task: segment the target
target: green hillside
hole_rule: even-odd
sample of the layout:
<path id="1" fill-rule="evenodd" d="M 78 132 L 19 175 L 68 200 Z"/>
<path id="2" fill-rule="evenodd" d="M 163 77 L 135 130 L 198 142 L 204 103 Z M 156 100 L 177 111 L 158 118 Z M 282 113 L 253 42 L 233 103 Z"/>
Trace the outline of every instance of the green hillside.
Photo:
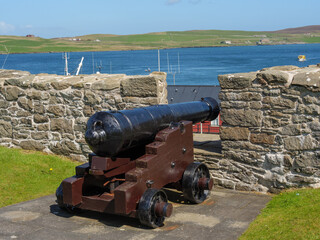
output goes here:
<path id="1" fill-rule="evenodd" d="M 5 53 L 4 44 L 11 53 L 49 52 L 56 52 L 91 51 L 131 50 L 147 49 L 177 48 L 186 47 L 204 47 L 225 46 L 256 45 L 256 43 L 263 39 L 262 44 L 281 44 L 304 43 L 320 43 L 320 32 L 304 34 L 301 33 L 297 34 L 277 32 L 262 32 L 240 31 L 208 30 L 194 30 L 196 31 L 165 32 L 130 35 L 121 35 L 99 34 L 79 36 L 70 38 L 64 38 L 46 39 L 35 37 L 0 36 L 0 53 Z"/>

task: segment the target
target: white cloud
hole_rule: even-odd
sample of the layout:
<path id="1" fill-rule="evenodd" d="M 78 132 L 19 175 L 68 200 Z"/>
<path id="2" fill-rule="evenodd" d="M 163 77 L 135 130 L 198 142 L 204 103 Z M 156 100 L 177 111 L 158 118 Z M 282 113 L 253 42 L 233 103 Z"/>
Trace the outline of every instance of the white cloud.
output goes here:
<path id="1" fill-rule="evenodd" d="M 5 34 L 11 32 L 15 30 L 15 27 L 13 25 L 5 23 L 4 21 L 0 21 L 0 33 Z"/>
<path id="2" fill-rule="evenodd" d="M 166 3 L 167 5 L 171 5 L 179 3 L 181 0 L 167 0 Z"/>
<path id="3" fill-rule="evenodd" d="M 33 28 L 33 26 L 31 25 L 26 25 L 25 28 L 28 29 Z"/>

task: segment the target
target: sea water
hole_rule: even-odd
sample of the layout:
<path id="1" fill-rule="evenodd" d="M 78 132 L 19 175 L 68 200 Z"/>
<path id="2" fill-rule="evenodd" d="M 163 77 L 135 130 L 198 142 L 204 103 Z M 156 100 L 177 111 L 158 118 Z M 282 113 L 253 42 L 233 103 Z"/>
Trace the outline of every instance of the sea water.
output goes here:
<path id="1" fill-rule="evenodd" d="M 163 49 L 159 50 L 160 58 L 160 70 L 168 73 L 167 79 L 168 85 L 219 85 L 217 76 L 221 74 L 255 71 L 268 67 L 283 65 L 295 65 L 300 67 L 304 67 L 310 65 L 320 63 L 320 44 L 297 44 L 293 45 L 253 46 L 242 46 L 220 47 Z M 158 70 L 159 66 L 158 57 L 158 50 L 136 50 L 134 51 L 83 52 L 73 52 L 67 55 L 68 61 L 69 72 L 74 75 L 82 57 L 84 57 L 83 67 L 79 74 L 91 74 L 96 72 L 117 74 L 138 75 L 145 75 Z M 0 55 L 0 68 L 22 70 L 31 72 L 32 74 L 43 73 L 57 74 L 64 75 L 65 60 L 62 53 L 38 53 L 36 54 L 20 54 Z M 298 55 L 305 55 L 308 61 L 302 62 L 298 61 Z"/>

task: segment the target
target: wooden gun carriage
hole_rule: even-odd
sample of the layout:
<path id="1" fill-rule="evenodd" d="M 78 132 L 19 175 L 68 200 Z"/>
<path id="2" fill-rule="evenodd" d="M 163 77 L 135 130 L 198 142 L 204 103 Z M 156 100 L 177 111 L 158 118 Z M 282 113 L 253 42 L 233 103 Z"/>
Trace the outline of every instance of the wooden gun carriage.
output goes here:
<path id="1" fill-rule="evenodd" d="M 173 206 L 168 201 L 166 193 L 161 188 L 166 187 L 171 187 L 182 191 L 185 198 L 193 203 L 201 203 L 206 199 L 213 185 L 208 168 L 204 163 L 194 162 L 192 124 L 198 122 L 212 120 L 218 117 L 220 109 L 217 102 L 211 98 L 205 98 L 200 101 L 167 105 L 159 105 L 129 110 L 96 112 L 88 121 L 85 137 L 86 141 L 93 153 L 89 155 L 89 162 L 76 167 L 76 175 L 64 180 L 56 191 L 58 205 L 62 208 L 67 210 L 82 209 L 121 215 L 138 218 L 142 224 L 154 228 L 162 226 L 165 219 L 172 214 Z"/>

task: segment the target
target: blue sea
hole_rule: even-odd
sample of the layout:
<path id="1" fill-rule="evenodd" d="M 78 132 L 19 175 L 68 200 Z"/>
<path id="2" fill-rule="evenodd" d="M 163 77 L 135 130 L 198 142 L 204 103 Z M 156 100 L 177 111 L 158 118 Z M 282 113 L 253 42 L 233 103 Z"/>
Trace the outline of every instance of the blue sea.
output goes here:
<path id="1" fill-rule="evenodd" d="M 300 67 L 304 67 L 310 65 L 320 63 L 320 44 L 298 44 L 296 45 L 252 46 L 211 47 L 209 48 L 189 48 L 167 49 L 160 50 L 160 70 L 168 73 L 167 81 L 169 85 L 218 85 L 217 76 L 221 74 L 255 71 L 268 67 L 282 65 L 295 65 Z M 83 67 L 80 73 L 85 74 L 91 74 L 99 70 L 99 66 L 101 66 L 101 73 L 105 73 L 135 75 L 142 75 L 149 74 L 149 71 L 158 71 L 158 50 L 137 50 L 133 51 L 84 52 L 73 52 L 68 55 L 69 59 L 69 72 L 74 74 L 82 56 L 84 58 Z M 61 53 L 39 53 L 35 54 L 20 54 L 0 55 L 0 68 L 22 70 L 28 71 L 34 74 L 41 73 L 59 74 L 64 75 L 64 60 Z M 297 62 L 298 55 L 305 55 L 308 60 L 304 62 Z"/>

